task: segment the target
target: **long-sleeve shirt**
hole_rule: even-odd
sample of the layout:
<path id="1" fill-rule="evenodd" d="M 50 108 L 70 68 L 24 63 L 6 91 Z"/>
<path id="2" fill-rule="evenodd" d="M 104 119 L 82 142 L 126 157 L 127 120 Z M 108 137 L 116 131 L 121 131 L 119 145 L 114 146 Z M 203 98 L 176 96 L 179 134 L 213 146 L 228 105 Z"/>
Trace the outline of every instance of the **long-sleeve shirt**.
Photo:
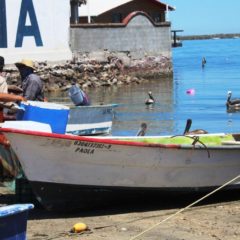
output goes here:
<path id="1" fill-rule="evenodd" d="M 23 81 L 22 83 L 23 95 L 27 100 L 31 100 L 42 101 L 44 100 L 43 87 L 43 83 L 39 76 L 33 73 L 33 74 L 28 75 Z"/>

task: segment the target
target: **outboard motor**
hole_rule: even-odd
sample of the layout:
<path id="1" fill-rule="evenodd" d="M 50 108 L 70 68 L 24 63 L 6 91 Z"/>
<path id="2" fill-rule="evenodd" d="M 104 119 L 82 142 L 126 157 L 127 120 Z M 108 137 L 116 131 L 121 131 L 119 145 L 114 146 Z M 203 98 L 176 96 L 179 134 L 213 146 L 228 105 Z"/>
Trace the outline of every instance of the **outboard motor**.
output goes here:
<path id="1" fill-rule="evenodd" d="M 90 105 L 90 101 L 88 97 L 77 85 L 73 85 L 69 90 L 69 96 L 74 104 L 77 106 L 85 106 Z"/>

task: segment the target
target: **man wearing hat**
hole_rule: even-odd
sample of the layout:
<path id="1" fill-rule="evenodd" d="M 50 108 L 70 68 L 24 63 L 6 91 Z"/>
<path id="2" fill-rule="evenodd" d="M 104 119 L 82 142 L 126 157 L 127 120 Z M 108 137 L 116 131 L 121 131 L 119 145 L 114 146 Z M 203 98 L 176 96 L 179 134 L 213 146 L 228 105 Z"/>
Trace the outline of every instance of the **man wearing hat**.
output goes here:
<path id="1" fill-rule="evenodd" d="M 16 63 L 15 64 L 19 71 L 21 76 L 22 83 L 23 97 L 29 100 L 44 101 L 43 87 L 43 83 L 41 79 L 38 75 L 34 73 L 35 68 L 32 60 L 25 59 L 20 62 Z"/>

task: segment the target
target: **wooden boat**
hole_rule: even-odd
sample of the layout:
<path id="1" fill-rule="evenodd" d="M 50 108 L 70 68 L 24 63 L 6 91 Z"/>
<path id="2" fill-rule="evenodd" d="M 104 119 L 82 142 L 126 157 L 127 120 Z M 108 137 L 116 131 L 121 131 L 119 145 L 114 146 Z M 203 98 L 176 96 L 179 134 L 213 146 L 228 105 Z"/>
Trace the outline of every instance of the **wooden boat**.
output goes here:
<path id="1" fill-rule="evenodd" d="M 65 133 L 77 135 L 105 135 L 110 133 L 112 129 L 112 123 L 114 116 L 114 108 L 118 106 L 117 104 L 98 105 L 86 106 L 70 106 L 57 103 L 46 102 L 29 101 L 20 105 L 25 111 L 19 111 L 17 117 L 18 120 L 24 120 L 40 122 L 50 124 L 51 128 L 54 133 L 59 133 L 63 134 Z"/>
<path id="2" fill-rule="evenodd" d="M 195 191 L 207 190 L 220 186 L 238 175 L 240 171 L 240 163 L 239 159 L 240 153 L 240 134 L 209 134 L 196 136 L 134 137 L 84 137 L 78 136 L 3 128 L 1 131 L 9 140 L 20 161 L 24 172 L 40 202 L 48 209 L 63 207 L 83 207 L 97 201 L 103 197 L 109 199 L 117 195 L 129 197 L 133 193 L 153 192 L 162 191 Z M 240 187 L 240 182 L 230 185 L 231 188 Z"/>
<path id="3" fill-rule="evenodd" d="M 29 101 L 29 105 L 23 104 L 25 107 L 26 114 L 19 114 L 19 120 L 21 120 L 23 124 L 20 124 L 19 121 L 10 121 L 11 125 L 14 125 L 19 128 L 23 128 L 32 130 L 35 129 L 41 130 L 41 126 L 34 124 L 31 120 L 47 123 L 51 123 L 52 130 L 56 130 L 62 133 L 66 131 L 66 132 L 70 134 L 81 135 L 106 135 L 111 133 L 112 127 L 112 123 L 114 116 L 114 108 L 118 106 L 117 104 L 98 105 L 75 107 L 70 107 L 69 110 L 63 109 L 62 111 L 58 111 L 50 108 L 52 108 L 59 105 L 58 104 L 38 102 L 33 102 Z M 20 171 L 19 163 L 16 155 L 9 145 L 6 149 L 6 145 L 5 142 L 7 141 L 4 136 L 0 135 L 0 181 L 6 180 L 10 180 L 16 177 Z M 12 95 L 1 95 L 11 97 L 10 100 L 12 100 Z M 24 120 L 27 120 L 29 124 L 25 124 Z M 47 128 L 43 128 L 44 131 Z"/>
<path id="4" fill-rule="evenodd" d="M 69 133 L 76 135 L 107 135 L 111 133 L 112 127 L 112 123 L 114 116 L 114 109 L 119 105 L 115 104 L 108 104 L 104 105 L 100 105 L 80 106 L 76 106 L 70 107 L 69 117 L 67 125 L 66 132 Z"/>

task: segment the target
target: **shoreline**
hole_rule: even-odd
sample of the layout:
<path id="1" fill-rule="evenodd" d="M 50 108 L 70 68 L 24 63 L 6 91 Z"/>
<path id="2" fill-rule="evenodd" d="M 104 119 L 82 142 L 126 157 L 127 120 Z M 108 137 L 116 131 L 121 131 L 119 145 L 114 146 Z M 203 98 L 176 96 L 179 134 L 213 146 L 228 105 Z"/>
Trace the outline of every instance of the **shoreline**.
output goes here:
<path id="1" fill-rule="evenodd" d="M 102 50 L 104 51 L 91 52 L 83 54 L 77 53 L 74 55 L 72 60 L 60 63 L 40 62 L 35 62 L 36 72 L 44 82 L 44 92 L 63 92 L 68 90 L 73 82 L 77 84 L 83 89 L 103 87 L 133 84 L 131 83 L 139 84 L 145 80 L 169 77 L 173 75 L 173 66 L 171 57 L 159 56 L 146 56 L 140 59 L 134 59 L 129 53 L 123 52 L 110 52 Z M 4 72 L 6 72 L 6 77 L 8 85 L 14 85 L 21 86 L 20 74 L 14 65 L 9 65 L 4 68 Z"/>
<path id="2" fill-rule="evenodd" d="M 240 33 L 237 33 L 233 34 L 213 34 L 197 35 L 190 35 L 182 36 L 178 36 L 178 39 L 183 41 L 186 40 L 198 40 L 215 39 L 229 39 L 240 38 Z"/>

